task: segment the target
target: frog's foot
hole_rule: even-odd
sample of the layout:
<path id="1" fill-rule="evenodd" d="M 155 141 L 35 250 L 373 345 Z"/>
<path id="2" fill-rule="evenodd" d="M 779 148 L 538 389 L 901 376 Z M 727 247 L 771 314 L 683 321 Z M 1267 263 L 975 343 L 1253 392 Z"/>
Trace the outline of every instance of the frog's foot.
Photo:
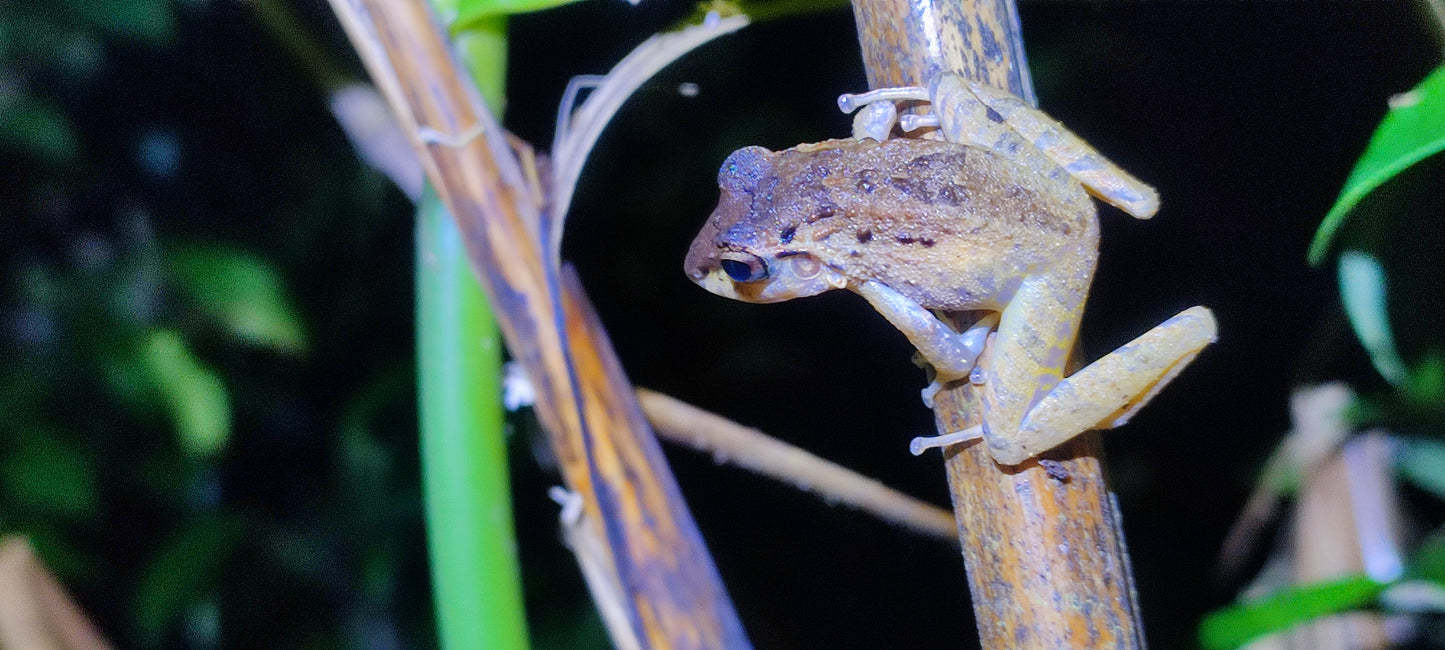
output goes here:
<path id="1" fill-rule="evenodd" d="M 958 432 L 928 437 L 917 437 L 912 440 L 909 447 L 911 453 L 916 456 L 921 455 L 931 448 L 940 448 L 983 438 L 982 425 L 977 425 Z"/>
<path id="2" fill-rule="evenodd" d="M 985 383 L 986 373 L 981 367 L 976 365 L 969 375 L 969 379 L 970 383 L 976 386 L 980 386 Z"/>
<path id="3" fill-rule="evenodd" d="M 885 141 L 899 120 L 895 101 L 927 101 L 929 97 L 927 89 L 919 87 L 902 87 L 881 89 L 858 94 L 844 94 L 839 96 L 838 101 L 839 108 L 845 113 L 859 111 L 853 122 L 853 137 L 857 139 L 871 138 L 880 142 Z"/>
<path id="4" fill-rule="evenodd" d="M 930 409 L 934 408 L 934 398 L 944 387 L 943 383 L 936 378 L 932 382 L 921 391 L 921 399 L 926 408 Z"/>
<path id="5" fill-rule="evenodd" d="M 984 351 L 995 332 L 1001 317 L 1000 312 L 990 312 L 979 319 L 960 335 L 963 347 L 967 356 L 965 360 L 970 367 L 970 380 L 978 371 L 977 360 Z M 974 384 L 981 384 L 983 379 L 978 379 Z"/>
<path id="6" fill-rule="evenodd" d="M 898 115 L 895 105 L 891 102 L 875 102 L 868 105 L 858 112 L 853 121 L 853 138 L 861 140 L 867 138 L 882 142 L 887 139 L 898 120 Z"/>

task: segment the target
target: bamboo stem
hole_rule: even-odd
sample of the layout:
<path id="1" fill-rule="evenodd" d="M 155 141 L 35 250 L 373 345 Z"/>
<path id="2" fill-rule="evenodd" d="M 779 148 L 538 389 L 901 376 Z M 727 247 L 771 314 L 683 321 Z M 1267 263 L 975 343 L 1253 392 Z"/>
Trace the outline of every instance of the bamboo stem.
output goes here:
<path id="1" fill-rule="evenodd" d="M 439 643 L 442 648 L 485 648 L 524 650 L 529 647 L 513 523 L 511 495 L 499 384 L 501 350 L 496 324 L 470 268 L 457 227 L 433 193 L 427 193 L 417 208 L 417 309 L 418 414 L 429 555 Z"/>
<path id="2" fill-rule="evenodd" d="M 998 466 L 980 445 L 956 446 L 946 453 L 947 472 L 981 643 L 984 648 L 1144 647 L 1128 560 L 1094 433 L 1089 433 L 1047 454 L 1058 480 L 1034 459 L 1014 467 Z M 1014 4 L 1010 0 L 852 0 L 870 87 L 924 85 L 930 70 L 948 70 L 1032 98 Z M 936 395 L 935 416 L 939 432 L 959 431 L 979 423 L 979 396 L 970 383 L 961 382 Z"/>

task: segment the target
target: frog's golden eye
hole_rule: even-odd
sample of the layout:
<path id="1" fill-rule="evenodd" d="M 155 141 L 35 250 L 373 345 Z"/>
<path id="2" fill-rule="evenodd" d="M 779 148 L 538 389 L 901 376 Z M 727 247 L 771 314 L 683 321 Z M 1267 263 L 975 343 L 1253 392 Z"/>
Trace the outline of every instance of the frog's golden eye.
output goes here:
<path id="1" fill-rule="evenodd" d="M 750 253 L 740 252 L 728 252 L 721 255 L 720 266 L 733 281 L 740 283 L 749 283 L 759 281 L 768 278 L 768 268 L 766 262 L 758 256 Z"/>

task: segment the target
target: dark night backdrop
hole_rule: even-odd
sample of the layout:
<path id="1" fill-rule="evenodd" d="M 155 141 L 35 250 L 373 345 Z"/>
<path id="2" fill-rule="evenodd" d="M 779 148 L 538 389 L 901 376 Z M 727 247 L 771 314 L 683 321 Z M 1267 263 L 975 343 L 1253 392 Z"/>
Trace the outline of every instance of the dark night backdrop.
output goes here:
<path id="1" fill-rule="evenodd" d="M 199 490 L 295 548 L 297 569 L 247 547 L 224 561 L 222 600 L 227 644 L 353 644 L 364 638 L 431 644 L 411 396 L 411 212 L 407 201 L 354 158 L 315 86 L 237 4 L 186 2 L 175 38 L 158 44 L 112 43 L 89 79 L 33 77 L 75 120 L 81 163 L 57 166 L 21 156 L 0 156 L 0 202 L 11 214 L 0 248 L 11 287 L 41 268 L 54 277 L 73 278 L 85 247 L 100 246 L 122 261 L 147 238 L 243 247 L 278 264 L 312 338 L 307 356 L 281 359 L 213 342 L 203 350 L 223 368 L 238 412 L 232 445 L 210 473 L 177 472 L 176 503 Z M 1101 262 L 1082 331 L 1086 354 L 1097 357 L 1189 305 L 1207 304 L 1220 320 L 1220 340 L 1129 425 L 1105 438 L 1150 640 L 1161 649 L 1189 646 L 1199 617 L 1234 594 L 1207 581 L 1213 555 L 1265 457 L 1288 427 L 1288 391 L 1302 382 L 1343 378 L 1378 387 L 1340 312 L 1332 270 L 1306 267 L 1305 247 L 1385 110 L 1388 96 L 1409 89 L 1440 62 L 1439 40 L 1423 8 L 1413 3 L 1024 3 L 1020 12 L 1041 107 L 1162 193 L 1162 212 L 1144 223 L 1104 208 Z M 851 14 L 841 11 L 751 26 L 702 48 L 645 85 L 610 125 L 582 176 L 565 243 L 633 381 L 729 416 L 941 505 L 948 503 L 939 456 L 911 457 L 905 443 L 933 428 L 907 342 L 860 299 L 842 292 L 781 305 L 725 301 L 691 285 L 680 271 L 687 245 L 716 200 L 715 169 L 729 151 L 753 143 L 774 149 L 847 134 L 849 120 L 835 109 L 836 94 L 865 88 Z M 759 648 L 960 647 L 975 638 L 962 564 L 956 551 L 684 450 L 668 449 L 675 472 L 753 640 Z M 602 73 L 639 41 L 692 9 L 683 3 L 591 1 L 513 20 L 507 126 L 539 147 L 550 141 L 557 101 L 570 75 Z M 135 644 L 126 579 L 168 528 L 178 507 L 157 506 L 151 493 L 107 492 L 99 523 L 61 528 L 80 564 L 61 573 L 114 639 Z M 512 446 L 521 548 L 537 647 L 568 647 L 593 632 L 580 580 L 555 531 L 556 508 L 543 493 L 557 478 L 538 467 L 522 434 Z M 171 440 L 163 419 L 142 417 L 120 426 L 84 405 L 99 384 L 74 367 L 45 412 L 96 455 L 102 486 L 131 475 L 123 461 Z M 375 493 L 347 492 L 345 464 L 337 462 L 338 417 L 364 392 L 375 402 L 370 433 L 389 470 Z M 325 4 L 308 0 L 297 6 L 328 52 L 356 75 L 361 72 Z M 25 352 L 47 368 L 82 362 L 64 343 L 84 336 L 56 309 L 57 330 L 79 332 Z M 138 151 L 158 137 L 179 149 L 179 172 L 157 176 L 138 163 Z M 16 288 L 5 299 L 13 321 L 28 308 Z M 74 302 L 100 301 L 121 290 L 104 284 Z M 676 92 L 683 81 L 700 85 L 695 98 Z M 387 586 L 354 587 L 380 575 Z"/>

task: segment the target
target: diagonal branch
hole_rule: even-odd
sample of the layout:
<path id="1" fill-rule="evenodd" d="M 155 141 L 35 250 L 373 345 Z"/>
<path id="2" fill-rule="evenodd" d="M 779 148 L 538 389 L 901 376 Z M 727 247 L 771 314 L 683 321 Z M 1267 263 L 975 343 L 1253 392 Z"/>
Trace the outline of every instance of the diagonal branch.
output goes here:
<path id="1" fill-rule="evenodd" d="M 606 568 L 623 593 L 610 594 L 620 605 L 637 647 L 746 648 L 749 644 L 694 523 L 607 340 L 578 285 L 549 260 L 542 208 L 499 127 L 453 60 L 432 16 L 422 2 L 393 0 L 332 0 L 333 8 L 418 153 L 428 177 L 461 228 L 474 267 L 494 307 L 505 340 L 537 391 L 536 410 L 559 460 L 567 487 L 581 498 L 580 525 L 573 529 L 593 542 L 598 565 Z"/>

